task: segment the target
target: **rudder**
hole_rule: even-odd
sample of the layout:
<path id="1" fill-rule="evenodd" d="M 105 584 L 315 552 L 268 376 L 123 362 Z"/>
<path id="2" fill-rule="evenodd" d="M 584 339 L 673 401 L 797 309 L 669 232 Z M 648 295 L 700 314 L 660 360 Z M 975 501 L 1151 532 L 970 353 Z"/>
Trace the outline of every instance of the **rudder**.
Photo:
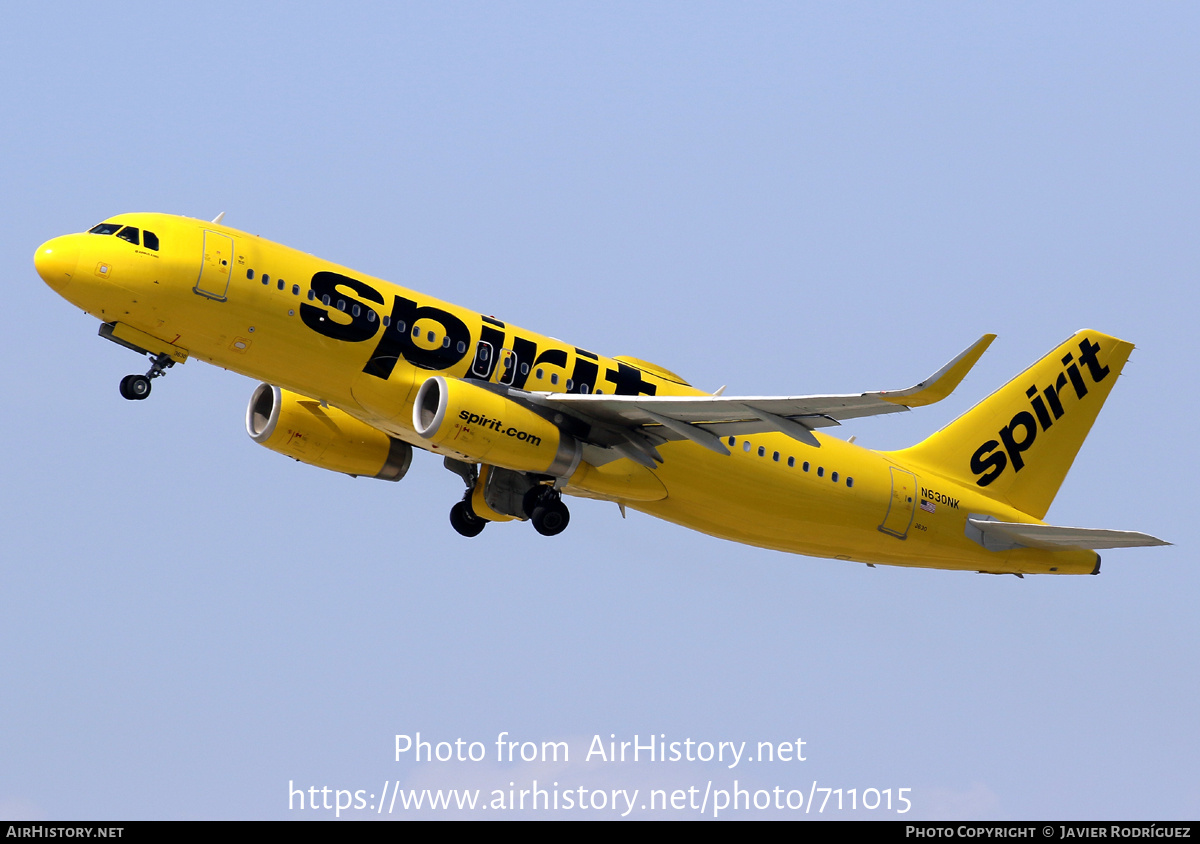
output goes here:
<path id="1" fill-rule="evenodd" d="M 1093 330 L 1083 330 L 1072 336 L 1010 382 L 938 432 L 913 447 L 889 454 L 899 462 L 915 464 L 964 484 L 975 486 L 984 494 L 1039 519 L 1045 515 L 1134 346 L 1130 343 Z"/>

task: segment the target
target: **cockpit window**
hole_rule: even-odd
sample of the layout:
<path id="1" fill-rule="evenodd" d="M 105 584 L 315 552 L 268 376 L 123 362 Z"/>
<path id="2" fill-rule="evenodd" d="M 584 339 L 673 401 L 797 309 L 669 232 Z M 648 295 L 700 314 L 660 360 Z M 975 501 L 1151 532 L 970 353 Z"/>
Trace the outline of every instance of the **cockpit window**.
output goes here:
<path id="1" fill-rule="evenodd" d="M 139 229 L 135 227 L 126 226 L 117 233 L 117 237 L 135 245 L 139 245 Z"/>
<path id="2" fill-rule="evenodd" d="M 142 234 L 143 236 L 143 245 L 147 248 L 156 251 L 159 249 L 159 241 L 157 236 L 148 230 L 144 230 Z"/>
<path id="3" fill-rule="evenodd" d="M 118 231 L 121 227 L 121 224 L 109 223 L 102 223 L 95 226 L 89 230 L 89 233 L 104 235 L 111 235 Z"/>

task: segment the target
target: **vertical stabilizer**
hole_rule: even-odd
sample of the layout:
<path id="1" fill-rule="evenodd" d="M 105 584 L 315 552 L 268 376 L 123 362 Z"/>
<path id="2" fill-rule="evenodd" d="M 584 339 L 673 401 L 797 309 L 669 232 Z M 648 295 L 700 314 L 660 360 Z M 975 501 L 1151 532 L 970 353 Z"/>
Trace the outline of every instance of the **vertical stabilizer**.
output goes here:
<path id="1" fill-rule="evenodd" d="M 1132 344 L 1093 330 L 1083 330 L 1072 336 L 1038 362 L 943 429 L 913 447 L 889 454 L 899 462 L 915 465 L 979 489 L 984 494 L 1039 519 L 1043 518 L 1133 348 Z"/>

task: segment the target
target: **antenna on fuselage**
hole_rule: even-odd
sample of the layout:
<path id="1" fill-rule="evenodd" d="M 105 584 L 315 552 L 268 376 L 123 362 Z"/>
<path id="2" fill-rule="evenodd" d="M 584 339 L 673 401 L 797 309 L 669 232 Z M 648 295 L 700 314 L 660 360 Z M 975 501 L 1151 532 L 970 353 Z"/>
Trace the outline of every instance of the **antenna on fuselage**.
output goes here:
<path id="1" fill-rule="evenodd" d="M 226 212 L 222 211 L 212 220 L 212 223 L 216 224 L 220 224 Z"/>

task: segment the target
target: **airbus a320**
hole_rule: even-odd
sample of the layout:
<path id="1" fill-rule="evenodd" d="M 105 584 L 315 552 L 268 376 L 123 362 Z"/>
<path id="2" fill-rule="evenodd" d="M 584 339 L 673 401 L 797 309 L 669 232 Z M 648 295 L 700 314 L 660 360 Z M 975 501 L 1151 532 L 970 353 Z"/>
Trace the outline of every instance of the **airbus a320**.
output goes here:
<path id="1" fill-rule="evenodd" d="M 706 393 L 663 367 L 630 357 L 608 357 L 433 298 L 220 224 L 170 214 L 120 214 L 84 232 L 50 239 L 35 252 L 36 271 L 55 292 L 101 321 L 100 335 L 150 358 L 149 370 L 120 380 L 123 397 L 142 401 L 168 369 L 193 357 L 259 380 L 245 415 L 248 434 L 268 449 L 327 470 L 392 481 L 405 477 L 415 448 L 438 455 L 465 482 L 464 496 L 450 508 L 450 523 L 463 536 L 476 536 L 491 522 L 529 521 L 541 535 L 559 535 L 570 521 L 563 495 L 605 500 L 718 537 L 780 551 L 866 563 L 1003 573 L 1099 573 L 1099 549 L 1168 544 L 1144 533 L 1048 525 L 1042 520 L 1134 346 L 1096 330 L 1080 330 L 951 424 L 911 448 L 889 452 L 870 451 L 827 433 L 842 421 L 937 403 L 952 391 L 995 338 L 986 334 L 928 378 L 907 389 L 838 395 L 738 396 Z"/>

